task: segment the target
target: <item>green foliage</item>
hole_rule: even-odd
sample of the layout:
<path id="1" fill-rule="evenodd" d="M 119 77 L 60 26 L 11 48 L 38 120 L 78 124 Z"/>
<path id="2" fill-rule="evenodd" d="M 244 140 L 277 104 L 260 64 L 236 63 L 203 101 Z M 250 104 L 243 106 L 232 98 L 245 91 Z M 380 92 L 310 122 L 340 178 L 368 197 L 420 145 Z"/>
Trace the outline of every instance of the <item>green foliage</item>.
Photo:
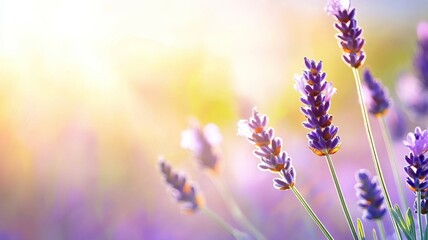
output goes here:
<path id="1" fill-rule="evenodd" d="M 358 234 L 359 240 L 364 240 L 366 239 L 365 236 L 364 228 L 362 223 L 361 219 L 358 218 L 357 220 Z"/>
<path id="2" fill-rule="evenodd" d="M 395 205 L 394 209 L 392 209 L 392 212 L 393 218 L 395 222 L 398 226 L 401 231 L 406 237 L 406 239 L 412 240 L 416 240 L 416 233 L 415 226 L 411 209 L 409 208 L 407 209 L 406 214 L 406 218 L 403 217 L 401 210 L 398 205 Z"/>

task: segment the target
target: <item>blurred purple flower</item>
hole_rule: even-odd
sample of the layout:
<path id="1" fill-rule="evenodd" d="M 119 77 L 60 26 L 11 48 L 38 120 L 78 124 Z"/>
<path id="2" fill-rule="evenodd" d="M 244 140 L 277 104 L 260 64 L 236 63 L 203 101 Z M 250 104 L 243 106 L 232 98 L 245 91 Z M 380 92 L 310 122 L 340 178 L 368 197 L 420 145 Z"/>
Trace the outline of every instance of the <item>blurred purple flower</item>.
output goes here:
<path id="1" fill-rule="evenodd" d="M 183 206 L 183 210 L 190 213 L 194 212 L 203 205 L 202 197 L 197 193 L 195 186 L 188 182 L 185 176 L 181 174 L 174 171 L 171 166 L 165 160 L 161 159 L 159 163 L 160 170 L 166 182 L 171 188 L 175 189 L 175 199 L 180 202 L 184 203 Z"/>
<path id="2" fill-rule="evenodd" d="M 315 63 L 315 61 L 306 58 L 304 59 L 307 70 L 303 72 L 303 76 L 295 75 L 295 89 L 301 93 L 301 102 L 305 104 L 307 108 L 301 107 L 301 111 L 305 116 L 307 121 L 302 124 L 307 128 L 312 130 L 308 135 L 310 149 L 318 156 L 323 156 L 327 154 L 334 154 L 340 149 L 340 138 L 337 136 L 338 128 L 332 124 L 333 116 L 329 115 L 328 111 L 330 107 L 330 102 L 332 95 L 337 91 L 330 82 L 325 81 L 326 73 L 321 71 L 322 69 L 322 62 Z"/>
<path id="3" fill-rule="evenodd" d="M 428 91 L 424 91 L 424 89 L 420 87 L 420 84 L 418 78 L 411 74 L 405 74 L 400 76 L 397 83 L 396 87 L 396 91 L 398 96 L 405 106 L 412 110 L 415 114 L 422 116 L 428 114 Z"/>
<path id="4" fill-rule="evenodd" d="M 291 160 L 285 151 L 282 151 L 282 139 L 274 136 L 274 132 L 272 128 L 267 128 L 268 118 L 266 115 L 261 115 L 253 108 L 253 115 L 247 120 L 240 120 L 238 123 L 238 134 L 245 137 L 257 147 L 253 154 L 257 157 L 260 158 L 261 162 L 258 166 L 261 170 L 267 170 L 281 174 L 281 178 L 274 178 L 274 187 L 279 190 L 286 190 L 295 185 L 295 175 L 293 166 L 291 164 Z"/>
<path id="5" fill-rule="evenodd" d="M 367 170 L 361 168 L 356 174 L 357 183 L 355 187 L 357 191 L 357 196 L 359 199 L 358 205 L 363 209 L 363 218 L 370 219 L 368 220 L 381 219 L 386 211 L 384 204 L 384 198 L 382 194 L 381 190 L 378 185 L 376 177 L 371 178 Z"/>
<path id="6" fill-rule="evenodd" d="M 341 32 L 336 36 L 339 40 L 339 45 L 343 51 L 343 60 L 353 68 L 357 68 L 361 66 L 365 58 L 365 54 L 362 49 L 364 45 L 365 40 L 361 37 L 362 33 L 362 29 L 357 25 L 357 21 L 355 19 L 355 9 L 350 10 L 350 1 L 342 0 L 329 0 L 326 5 L 325 10 L 328 13 L 326 14 L 335 16 L 339 23 L 335 23 L 335 28 Z"/>
<path id="7" fill-rule="evenodd" d="M 369 112 L 374 115 L 378 117 L 382 116 L 386 113 L 388 109 L 390 104 L 390 100 L 387 94 L 387 92 L 383 85 L 379 81 L 375 80 L 372 74 L 369 69 L 365 69 L 363 77 L 364 79 L 364 85 L 367 91 L 366 92 L 371 96 L 364 98 L 367 102 L 366 103 L 368 107 Z"/>
<path id="8" fill-rule="evenodd" d="M 402 140 L 407 132 L 406 131 L 407 125 L 406 118 L 402 110 L 399 109 L 391 105 L 388 115 L 386 116 L 386 120 L 390 130 L 391 130 L 391 136 L 394 141 Z"/>
<path id="9" fill-rule="evenodd" d="M 417 53 L 416 54 L 413 61 L 416 72 L 422 86 L 425 90 L 428 90 L 428 23 L 426 22 L 420 22 L 417 27 L 418 45 Z"/>
<path id="10" fill-rule="evenodd" d="M 180 145 L 184 148 L 190 150 L 201 166 L 215 171 L 217 170 L 219 157 L 217 153 L 215 152 L 215 148 L 219 145 L 222 139 L 219 129 L 216 125 L 211 123 L 206 125 L 203 130 L 196 124 L 195 124 L 190 128 L 182 132 L 181 137 L 181 141 Z"/>
<path id="11" fill-rule="evenodd" d="M 407 137 L 407 141 L 404 141 L 404 145 L 412 152 L 405 156 L 405 160 L 410 165 L 403 167 L 408 176 L 406 180 L 409 187 L 413 192 L 418 192 L 416 191 L 424 192 L 428 190 L 428 182 L 426 178 L 428 173 L 428 158 L 425 158 L 424 153 L 428 151 L 428 130 L 422 131 L 418 126 L 413 133 L 409 133 Z"/>

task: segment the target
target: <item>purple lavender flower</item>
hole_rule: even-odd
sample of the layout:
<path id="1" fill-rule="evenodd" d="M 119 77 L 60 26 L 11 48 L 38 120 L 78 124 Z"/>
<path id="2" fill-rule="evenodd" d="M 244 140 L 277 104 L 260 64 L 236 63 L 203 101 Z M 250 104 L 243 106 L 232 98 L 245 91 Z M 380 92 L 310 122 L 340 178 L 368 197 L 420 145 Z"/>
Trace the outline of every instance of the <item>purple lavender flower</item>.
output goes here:
<path id="1" fill-rule="evenodd" d="M 160 170 L 166 182 L 169 186 L 175 190 L 174 196 L 177 201 L 183 203 L 183 210 L 190 213 L 194 212 L 203 205 L 203 201 L 201 196 L 197 192 L 195 186 L 188 182 L 185 176 L 173 170 L 170 164 L 168 164 L 165 160 L 161 159 L 159 162 Z"/>
<path id="2" fill-rule="evenodd" d="M 190 150 L 201 166 L 215 171 L 217 170 L 219 157 L 215 150 L 221 141 L 222 137 L 218 128 L 215 124 L 207 124 L 203 130 L 195 123 L 192 127 L 182 132 L 181 137 L 181 147 Z"/>
<path id="3" fill-rule="evenodd" d="M 361 37 L 362 33 L 362 29 L 357 25 L 357 21 L 355 19 L 355 9 L 350 9 L 350 0 L 329 0 L 326 5 L 325 9 L 327 14 L 335 16 L 338 21 L 335 25 L 336 29 L 341 32 L 336 36 L 339 40 L 339 45 L 343 51 L 343 60 L 353 68 L 357 68 L 361 66 L 365 58 L 365 54 L 362 49 L 364 45 L 365 40 Z"/>
<path id="4" fill-rule="evenodd" d="M 282 151 L 282 139 L 274 136 L 274 132 L 272 128 L 267 128 L 268 118 L 266 115 L 261 115 L 253 108 L 253 115 L 247 120 L 240 120 L 238 123 L 238 134 L 247 137 L 249 141 L 253 143 L 256 147 L 254 155 L 259 158 L 261 162 L 258 166 L 260 170 L 266 170 L 280 174 L 282 178 L 274 178 L 274 187 L 280 190 L 286 190 L 295 185 L 295 175 L 293 166 L 291 164 L 291 160 L 285 151 Z"/>
<path id="5" fill-rule="evenodd" d="M 421 214 L 427 214 L 428 212 L 428 191 L 424 191 L 426 192 L 421 192 Z M 417 213 L 417 199 L 415 199 L 414 205 L 415 213 Z"/>
<path id="6" fill-rule="evenodd" d="M 384 204 L 384 198 L 382 194 L 381 190 L 378 185 L 376 177 L 371 178 L 367 170 L 361 169 L 357 172 L 356 177 L 357 183 L 355 187 L 357 191 L 357 196 L 359 199 L 358 205 L 363 209 L 363 218 L 370 219 L 368 220 L 381 219 L 386 211 Z"/>
<path id="7" fill-rule="evenodd" d="M 404 102 L 405 106 L 412 110 L 412 112 L 418 114 L 416 115 L 422 116 L 428 114 L 428 98 L 424 96 L 428 96 L 428 91 L 426 91 L 420 86 L 419 79 L 412 74 L 404 74 L 399 77 L 396 87 L 396 92 L 399 98 Z"/>
<path id="8" fill-rule="evenodd" d="M 409 133 L 407 137 L 407 141 L 404 141 L 404 145 L 412 152 L 405 156 L 405 160 L 409 165 L 403 168 L 408 176 L 406 180 L 409 187 L 413 192 L 418 192 L 416 191 L 424 192 L 428 190 L 428 182 L 426 178 L 428 173 L 428 159 L 424 155 L 428 150 L 428 131 L 426 128 L 423 132 L 418 126 L 413 133 Z"/>
<path id="9" fill-rule="evenodd" d="M 418 25 L 417 29 L 418 43 L 418 49 L 413 61 L 416 72 L 421 84 L 423 89 L 428 91 L 428 23 L 426 22 L 420 22 Z"/>
<path id="10" fill-rule="evenodd" d="M 370 95 L 370 97 L 366 98 L 367 100 L 368 109 L 370 113 L 378 117 L 382 116 L 387 112 L 389 105 L 390 100 L 388 96 L 384 87 L 379 81 L 375 80 L 369 69 L 366 69 L 363 76 L 366 89 L 367 89 Z"/>
<path id="11" fill-rule="evenodd" d="M 309 147 L 316 155 L 321 156 L 335 153 L 340 149 L 339 137 L 337 136 L 338 128 L 332 124 L 333 116 L 329 115 L 328 111 L 330 107 L 330 102 L 332 95 L 337 91 L 332 85 L 332 83 L 325 81 L 326 73 L 321 71 L 322 69 L 322 62 L 314 63 L 316 62 L 305 57 L 304 59 L 307 70 L 303 72 L 303 76 L 295 75 L 295 89 L 301 93 L 301 102 L 305 104 L 307 108 L 301 107 L 301 111 L 305 116 L 307 121 L 302 124 L 312 131 L 307 135 L 309 140 Z"/>

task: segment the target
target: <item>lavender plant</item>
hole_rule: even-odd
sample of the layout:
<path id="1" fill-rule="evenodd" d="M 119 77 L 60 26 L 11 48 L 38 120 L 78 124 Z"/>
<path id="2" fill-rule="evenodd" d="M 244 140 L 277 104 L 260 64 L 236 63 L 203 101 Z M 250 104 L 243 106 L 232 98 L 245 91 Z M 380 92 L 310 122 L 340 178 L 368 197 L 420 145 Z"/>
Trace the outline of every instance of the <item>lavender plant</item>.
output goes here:
<path id="1" fill-rule="evenodd" d="M 370 220 L 375 220 L 378 226 L 378 229 L 380 233 L 382 238 L 385 239 L 385 233 L 383 225 L 381 220 L 385 213 L 386 213 L 386 209 L 384 205 L 384 198 L 382 195 L 381 190 L 378 186 L 377 180 L 375 177 L 371 178 L 368 171 L 364 169 L 360 169 L 356 174 L 357 183 L 355 187 L 357 191 L 357 197 L 359 198 L 358 205 L 362 208 L 363 212 L 363 218 Z"/>
<path id="2" fill-rule="evenodd" d="M 340 147 L 340 138 L 337 136 L 338 128 L 332 124 L 333 116 L 328 114 L 331 102 L 331 98 L 336 91 L 331 82 L 325 81 L 326 73 L 322 71 L 322 61 L 317 62 L 304 58 L 306 69 L 301 76 L 295 74 L 295 89 L 301 93 L 300 101 L 307 106 L 300 109 L 305 116 L 307 121 L 302 124 L 311 131 L 307 136 L 309 140 L 309 147 L 317 156 L 325 156 L 330 170 L 343 211 L 354 239 L 359 239 L 354 225 L 341 189 L 339 181 L 332 161 L 330 155 L 336 153 Z"/>
<path id="3" fill-rule="evenodd" d="M 260 115 L 257 110 L 253 109 L 252 118 L 241 120 L 238 123 L 238 134 L 245 137 L 256 146 L 256 150 L 254 151 L 254 155 L 259 158 L 261 162 L 258 166 L 260 170 L 273 172 L 278 174 L 281 176 L 273 180 L 275 188 L 279 190 L 292 190 L 292 191 L 300 202 L 304 207 L 323 233 L 327 239 L 333 239 L 329 232 L 321 222 L 307 202 L 297 189 L 295 185 L 295 172 L 291 163 L 291 159 L 285 151 L 282 151 L 282 139 L 278 137 L 275 137 L 273 128 L 268 128 L 268 117 L 265 115 Z"/>

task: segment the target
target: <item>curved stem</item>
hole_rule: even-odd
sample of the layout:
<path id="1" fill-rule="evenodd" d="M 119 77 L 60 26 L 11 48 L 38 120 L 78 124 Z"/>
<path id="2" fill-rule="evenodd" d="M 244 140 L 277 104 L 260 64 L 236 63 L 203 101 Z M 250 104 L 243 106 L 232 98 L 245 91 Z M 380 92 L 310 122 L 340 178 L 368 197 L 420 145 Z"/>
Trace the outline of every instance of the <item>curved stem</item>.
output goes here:
<path id="1" fill-rule="evenodd" d="M 244 239 L 247 237 L 246 234 L 230 226 L 228 223 L 215 213 L 209 209 L 205 207 L 199 209 L 214 222 L 224 229 L 224 230 L 232 235 L 236 240 Z"/>
<path id="2" fill-rule="evenodd" d="M 329 169 L 332 176 L 339 199 L 342 206 L 343 211 L 347 220 L 348 225 L 355 240 L 358 240 L 358 236 L 350 214 L 343 195 L 337 176 L 336 172 L 329 154 L 325 154 L 326 157 Z"/>
<path id="3" fill-rule="evenodd" d="M 420 238 L 421 240 L 424 239 L 423 233 L 423 229 L 421 217 L 421 192 L 419 191 L 417 191 L 417 208 L 418 222 L 420 233 Z"/>
<path id="4" fill-rule="evenodd" d="M 391 135 L 387 124 L 384 117 L 380 117 L 382 118 L 378 118 L 382 131 L 383 138 L 385 143 L 388 155 L 389 160 L 392 168 L 393 175 L 395 182 L 397 190 L 398 190 L 401 207 L 402 209 L 406 209 L 407 204 L 404 193 L 403 185 L 399 175 L 396 156 L 394 153 Z"/>
<path id="5" fill-rule="evenodd" d="M 378 229 L 381 239 L 386 239 L 386 236 L 383 224 L 381 220 L 379 219 L 377 220 L 376 221 L 376 222 Z"/>
<path id="6" fill-rule="evenodd" d="M 300 193 L 295 186 L 290 187 L 290 188 L 293 192 L 297 198 L 303 206 L 307 211 L 314 221 L 318 226 L 323 233 L 327 239 L 332 240 L 333 238 L 325 227 L 313 211 L 309 205 Z"/>
<path id="7" fill-rule="evenodd" d="M 218 176 L 219 175 L 210 175 L 211 180 L 217 188 L 220 193 L 226 204 L 229 208 L 234 218 L 238 221 L 258 240 L 265 240 L 267 239 L 263 234 L 259 232 L 255 226 L 250 222 L 242 212 L 239 207 L 238 205 L 233 198 L 228 192 L 224 185 L 220 180 Z"/>
<path id="8" fill-rule="evenodd" d="M 367 136 L 370 144 L 373 161 L 375 166 L 376 172 L 379 178 L 381 187 L 387 203 L 388 211 L 396 233 L 398 238 L 402 240 L 401 235 L 395 222 L 392 215 L 392 211 L 393 207 L 388 193 L 385 181 L 383 175 L 378 157 L 374 140 L 371 129 L 368 115 L 366 107 L 365 107 L 361 84 L 358 70 L 356 68 L 352 68 L 358 94 L 361 111 L 363 118 Z"/>

